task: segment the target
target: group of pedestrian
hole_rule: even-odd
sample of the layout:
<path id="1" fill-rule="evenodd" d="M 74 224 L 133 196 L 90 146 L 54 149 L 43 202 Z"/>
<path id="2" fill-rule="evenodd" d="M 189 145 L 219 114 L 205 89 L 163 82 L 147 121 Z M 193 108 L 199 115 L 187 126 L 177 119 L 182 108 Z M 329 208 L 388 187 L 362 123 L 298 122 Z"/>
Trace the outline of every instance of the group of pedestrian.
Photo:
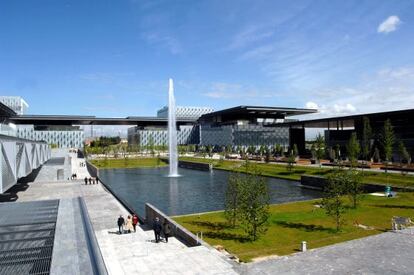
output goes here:
<path id="1" fill-rule="evenodd" d="M 85 162 L 80 162 L 79 165 L 81 167 L 85 167 L 86 166 Z"/>
<path id="2" fill-rule="evenodd" d="M 77 179 L 77 175 L 75 172 L 73 175 L 72 173 L 71 180 L 76 180 Z"/>
<path id="3" fill-rule="evenodd" d="M 84 179 L 85 185 L 88 185 L 88 182 L 91 186 L 93 184 L 98 184 L 99 182 L 98 178 L 96 177 L 85 177 Z"/>
<path id="4" fill-rule="evenodd" d="M 127 233 L 131 233 L 132 231 L 136 232 L 136 227 L 138 223 L 138 216 L 135 214 L 131 215 L 128 215 L 126 221 L 122 215 L 120 215 L 117 221 L 117 223 L 119 230 L 119 234 Z"/>
<path id="5" fill-rule="evenodd" d="M 157 216 L 153 224 L 153 228 L 155 236 L 155 242 L 157 243 L 161 241 L 161 232 L 163 233 L 165 240 L 166 243 L 168 243 L 168 238 L 171 233 L 171 227 L 167 220 L 165 218 L 163 223 L 162 226 L 160 220 Z"/>

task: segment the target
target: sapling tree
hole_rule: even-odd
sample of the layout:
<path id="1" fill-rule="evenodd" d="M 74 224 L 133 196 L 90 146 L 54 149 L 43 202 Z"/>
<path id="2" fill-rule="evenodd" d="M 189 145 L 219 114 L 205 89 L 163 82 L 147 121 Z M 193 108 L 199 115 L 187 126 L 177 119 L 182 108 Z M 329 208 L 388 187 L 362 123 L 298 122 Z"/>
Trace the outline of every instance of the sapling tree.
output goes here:
<path id="1" fill-rule="evenodd" d="M 348 140 L 347 149 L 348 157 L 350 161 L 351 165 L 351 167 L 356 167 L 357 165 L 358 157 L 360 153 L 360 145 L 358 139 L 357 141 L 357 136 L 355 132 L 354 131 L 351 135 L 349 142 Z"/>
<path id="2" fill-rule="evenodd" d="M 264 178 L 261 176 L 256 167 L 247 165 L 247 167 L 249 174 L 246 174 L 246 179 L 241 182 L 241 193 L 239 207 L 240 218 L 241 224 L 245 231 L 254 242 L 256 240 L 267 231 L 267 221 L 269 217 L 269 193 L 267 185 Z"/>
<path id="3" fill-rule="evenodd" d="M 385 171 L 387 174 L 388 168 L 388 162 L 390 162 L 392 157 L 393 150 L 395 141 L 395 137 L 393 127 L 389 119 L 387 119 L 384 124 L 384 126 L 380 136 L 380 142 L 382 147 L 383 153 L 385 160 Z"/>
<path id="4" fill-rule="evenodd" d="M 231 174 L 229 177 L 228 184 L 226 189 L 225 198 L 225 212 L 224 210 L 225 217 L 231 226 L 234 227 L 236 225 L 240 210 L 239 207 L 240 207 L 241 193 L 243 182 L 246 177 L 241 175 L 238 173 L 236 174 Z"/>
<path id="5" fill-rule="evenodd" d="M 365 117 L 363 117 L 363 125 L 361 142 L 362 148 L 362 155 L 364 160 L 367 161 L 369 160 L 371 151 L 371 140 L 373 136 L 372 131 L 372 127 L 371 129 L 369 118 Z"/>
<path id="6" fill-rule="evenodd" d="M 354 169 L 351 169 L 347 171 L 344 171 L 343 179 L 346 190 L 345 190 L 352 202 L 352 206 L 353 208 L 357 208 L 358 203 L 360 196 L 363 192 L 363 188 L 362 177 L 360 173 Z"/>
<path id="7" fill-rule="evenodd" d="M 400 141 L 398 145 L 398 148 L 400 160 L 400 162 L 401 166 L 403 162 L 410 164 L 411 162 L 411 157 L 405 146 L 403 141 Z"/>
<path id="8" fill-rule="evenodd" d="M 327 185 L 324 190 L 325 197 L 323 198 L 322 203 L 327 215 L 333 218 L 335 222 L 336 226 L 336 231 L 339 231 L 341 226 L 344 222 L 343 217 L 344 212 L 345 214 L 346 208 L 342 197 L 346 192 L 345 185 L 347 180 L 345 176 L 344 171 L 338 170 L 329 175 Z"/>

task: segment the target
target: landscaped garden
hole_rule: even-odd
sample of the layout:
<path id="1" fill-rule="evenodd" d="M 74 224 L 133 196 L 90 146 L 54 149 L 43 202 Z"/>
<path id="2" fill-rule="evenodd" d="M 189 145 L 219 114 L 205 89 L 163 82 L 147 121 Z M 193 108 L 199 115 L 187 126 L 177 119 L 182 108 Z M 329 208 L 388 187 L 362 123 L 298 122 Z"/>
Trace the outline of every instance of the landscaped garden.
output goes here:
<path id="1" fill-rule="evenodd" d="M 350 240 L 384 232 L 391 229 L 391 217 L 396 216 L 414 217 L 414 192 L 397 193 L 395 198 L 380 197 L 369 195 L 362 195 L 357 209 L 352 208 L 348 197 L 344 197 L 347 209 L 343 216 L 344 222 L 339 232 L 337 232 L 334 219 L 326 215 L 325 210 L 319 206 L 322 200 L 316 200 L 275 205 L 270 205 L 270 215 L 268 221 L 268 230 L 257 241 L 252 241 L 239 224 L 233 229 L 226 219 L 223 211 L 203 214 L 175 217 L 176 221 L 194 233 L 202 232 L 205 241 L 214 246 L 220 245 L 243 261 L 250 261 L 256 258 L 271 255 L 285 255 L 299 251 L 301 241 L 306 241 L 310 249 Z"/>
<path id="2" fill-rule="evenodd" d="M 287 169 L 286 165 L 270 163 L 258 163 L 257 166 L 263 176 L 268 176 L 300 181 L 301 175 L 308 174 L 306 175 L 327 176 L 335 169 L 331 167 L 294 166 L 291 170 Z M 403 187 L 414 186 L 414 176 L 400 173 L 389 173 L 369 171 L 365 170 L 363 176 L 363 183 L 373 183 Z M 244 172 L 245 170 L 243 165 L 244 161 L 226 160 L 214 160 L 207 158 L 181 157 L 180 160 L 207 163 L 213 163 L 214 168 L 230 171 Z"/>
<path id="3" fill-rule="evenodd" d="M 165 166 L 167 164 L 158 158 L 152 158 L 148 157 L 146 158 L 132 158 L 110 159 L 95 159 L 91 160 L 91 163 L 100 169 L 126 168 L 148 168 Z"/>

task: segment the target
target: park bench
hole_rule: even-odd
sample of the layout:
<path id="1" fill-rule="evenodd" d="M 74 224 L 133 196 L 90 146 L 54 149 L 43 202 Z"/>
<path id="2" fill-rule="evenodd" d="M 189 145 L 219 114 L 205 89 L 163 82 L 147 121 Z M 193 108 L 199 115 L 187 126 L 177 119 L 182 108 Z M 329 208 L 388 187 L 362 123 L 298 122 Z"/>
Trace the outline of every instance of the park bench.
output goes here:
<path id="1" fill-rule="evenodd" d="M 406 217 L 404 217 L 394 216 L 392 219 L 392 228 L 394 231 L 399 230 L 405 229 L 408 226 L 412 225 L 413 223 L 410 218 Z"/>

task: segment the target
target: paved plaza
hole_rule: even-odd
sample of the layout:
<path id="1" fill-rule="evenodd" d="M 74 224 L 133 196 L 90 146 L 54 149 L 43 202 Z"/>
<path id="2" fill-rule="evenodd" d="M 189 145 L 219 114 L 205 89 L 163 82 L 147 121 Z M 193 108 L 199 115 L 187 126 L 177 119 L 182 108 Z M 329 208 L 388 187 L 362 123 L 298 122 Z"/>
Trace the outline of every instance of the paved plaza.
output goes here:
<path id="1" fill-rule="evenodd" d="M 18 193 L 18 202 L 38 200 L 61 199 L 62 203 L 59 210 L 56 239 L 63 240 L 61 243 L 55 242 L 55 248 L 54 255 L 56 259 L 52 260 L 52 274 L 91 274 L 92 270 L 87 262 L 88 254 L 84 238 L 82 224 L 78 216 L 79 207 L 73 198 L 80 197 L 84 198 L 103 258 L 109 274 L 237 274 L 235 270 L 235 263 L 230 262 L 224 255 L 212 248 L 203 246 L 193 247 L 187 247 L 175 238 L 170 238 L 168 243 L 154 243 L 153 231 L 138 227 L 136 233 L 118 235 L 116 222 L 118 215 L 123 214 L 125 218 L 128 212 L 116 199 L 99 184 L 95 185 L 84 185 L 82 179 L 73 181 L 68 180 L 58 181 L 47 180 L 49 174 L 51 178 L 55 177 L 57 169 L 65 169 L 65 175 L 69 172 L 84 176 L 88 175 L 86 168 L 79 165 L 84 159 L 76 159 L 76 154 L 71 154 L 70 158 L 66 155 L 64 163 L 51 162 L 54 164 L 42 167 L 37 178 L 33 183 L 29 183 L 29 187 L 26 191 Z"/>
<path id="2" fill-rule="evenodd" d="M 414 229 L 407 229 L 397 232 L 389 232 L 356 240 L 329 246 L 289 256 L 286 256 L 260 262 L 248 264 L 243 266 L 242 274 L 331 274 L 414 274 Z"/>

